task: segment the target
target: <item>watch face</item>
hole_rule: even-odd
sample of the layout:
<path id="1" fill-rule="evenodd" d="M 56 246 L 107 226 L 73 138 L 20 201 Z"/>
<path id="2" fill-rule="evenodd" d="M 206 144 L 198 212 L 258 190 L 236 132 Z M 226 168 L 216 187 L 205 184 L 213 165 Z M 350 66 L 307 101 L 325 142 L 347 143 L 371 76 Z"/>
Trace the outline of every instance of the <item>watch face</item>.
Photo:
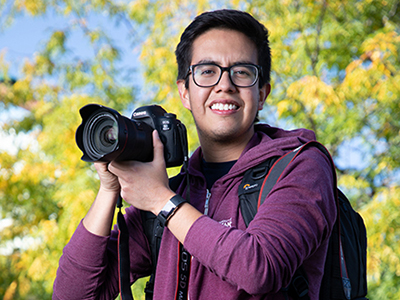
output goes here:
<path id="1" fill-rule="evenodd" d="M 176 208 L 176 206 L 170 199 L 163 208 L 160 213 L 164 214 L 162 215 L 167 215 Z"/>
<path id="2" fill-rule="evenodd" d="M 178 207 L 186 201 L 185 199 L 178 195 L 176 195 L 170 199 L 157 216 L 158 218 L 164 227 L 167 222 L 172 216 Z"/>

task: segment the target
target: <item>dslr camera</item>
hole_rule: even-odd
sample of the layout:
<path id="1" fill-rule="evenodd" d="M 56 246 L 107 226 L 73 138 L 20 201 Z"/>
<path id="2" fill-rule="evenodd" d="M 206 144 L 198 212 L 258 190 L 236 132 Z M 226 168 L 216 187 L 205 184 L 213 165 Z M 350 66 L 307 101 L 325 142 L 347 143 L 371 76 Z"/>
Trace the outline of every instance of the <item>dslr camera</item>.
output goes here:
<path id="1" fill-rule="evenodd" d="M 131 119 L 123 116 L 113 109 L 97 104 L 88 104 L 80 109 L 80 114 L 82 118 L 82 122 L 79 126 L 76 132 L 76 142 L 78 146 L 83 153 L 82 160 L 88 162 L 103 161 L 103 162 L 132 160 L 144 162 L 148 162 L 153 160 L 153 147 L 152 132 L 156 129 L 164 146 L 164 156 L 167 167 L 181 166 L 187 155 L 187 140 L 186 127 L 177 119 L 175 114 L 166 112 L 161 106 L 157 105 L 144 106 L 136 109 L 132 114 Z"/>

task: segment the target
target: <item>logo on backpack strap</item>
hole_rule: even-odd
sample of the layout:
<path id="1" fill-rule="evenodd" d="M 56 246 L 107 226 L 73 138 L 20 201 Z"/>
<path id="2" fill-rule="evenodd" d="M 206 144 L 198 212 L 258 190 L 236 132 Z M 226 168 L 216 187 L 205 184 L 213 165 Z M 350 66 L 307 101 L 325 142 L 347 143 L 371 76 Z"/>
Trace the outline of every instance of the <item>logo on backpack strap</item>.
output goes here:
<path id="1" fill-rule="evenodd" d="M 258 186 L 257 182 L 256 184 L 249 185 L 251 184 L 248 183 L 244 185 L 243 188 L 246 192 L 247 191 L 251 189 L 257 188 Z"/>

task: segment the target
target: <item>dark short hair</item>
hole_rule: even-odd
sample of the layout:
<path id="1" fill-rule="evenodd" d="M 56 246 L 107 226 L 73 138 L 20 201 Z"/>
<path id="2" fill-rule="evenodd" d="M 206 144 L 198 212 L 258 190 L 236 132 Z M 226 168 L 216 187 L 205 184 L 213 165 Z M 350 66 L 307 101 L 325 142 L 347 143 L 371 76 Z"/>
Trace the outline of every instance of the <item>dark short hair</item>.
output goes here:
<path id="1" fill-rule="evenodd" d="M 258 58 L 258 63 L 262 68 L 262 75 L 259 80 L 259 86 L 261 87 L 266 83 L 270 83 L 271 61 L 271 56 L 268 37 L 268 31 L 264 26 L 248 13 L 241 11 L 229 9 L 223 9 L 203 13 L 197 16 L 181 35 L 181 38 L 175 52 L 178 66 L 178 75 L 177 79 L 186 79 L 191 61 L 192 57 L 192 47 L 195 39 L 209 30 L 214 29 L 228 29 L 237 31 L 242 33 L 252 40 L 257 48 Z"/>

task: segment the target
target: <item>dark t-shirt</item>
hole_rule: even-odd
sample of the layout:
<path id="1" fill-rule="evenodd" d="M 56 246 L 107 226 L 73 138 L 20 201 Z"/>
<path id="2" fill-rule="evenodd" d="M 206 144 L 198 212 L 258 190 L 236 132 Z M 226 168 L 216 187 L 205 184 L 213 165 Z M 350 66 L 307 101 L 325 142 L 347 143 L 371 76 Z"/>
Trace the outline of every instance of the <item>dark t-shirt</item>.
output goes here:
<path id="1" fill-rule="evenodd" d="M 207 182 L 207 189 L 210 190 L 214 183 L 220 178 L 229 172 L 229 171 L 236 162 L 236 160 L 227 162 L 216 163 L 206 162 L 203 158 L 202 163 L 202 170 Z"/>

